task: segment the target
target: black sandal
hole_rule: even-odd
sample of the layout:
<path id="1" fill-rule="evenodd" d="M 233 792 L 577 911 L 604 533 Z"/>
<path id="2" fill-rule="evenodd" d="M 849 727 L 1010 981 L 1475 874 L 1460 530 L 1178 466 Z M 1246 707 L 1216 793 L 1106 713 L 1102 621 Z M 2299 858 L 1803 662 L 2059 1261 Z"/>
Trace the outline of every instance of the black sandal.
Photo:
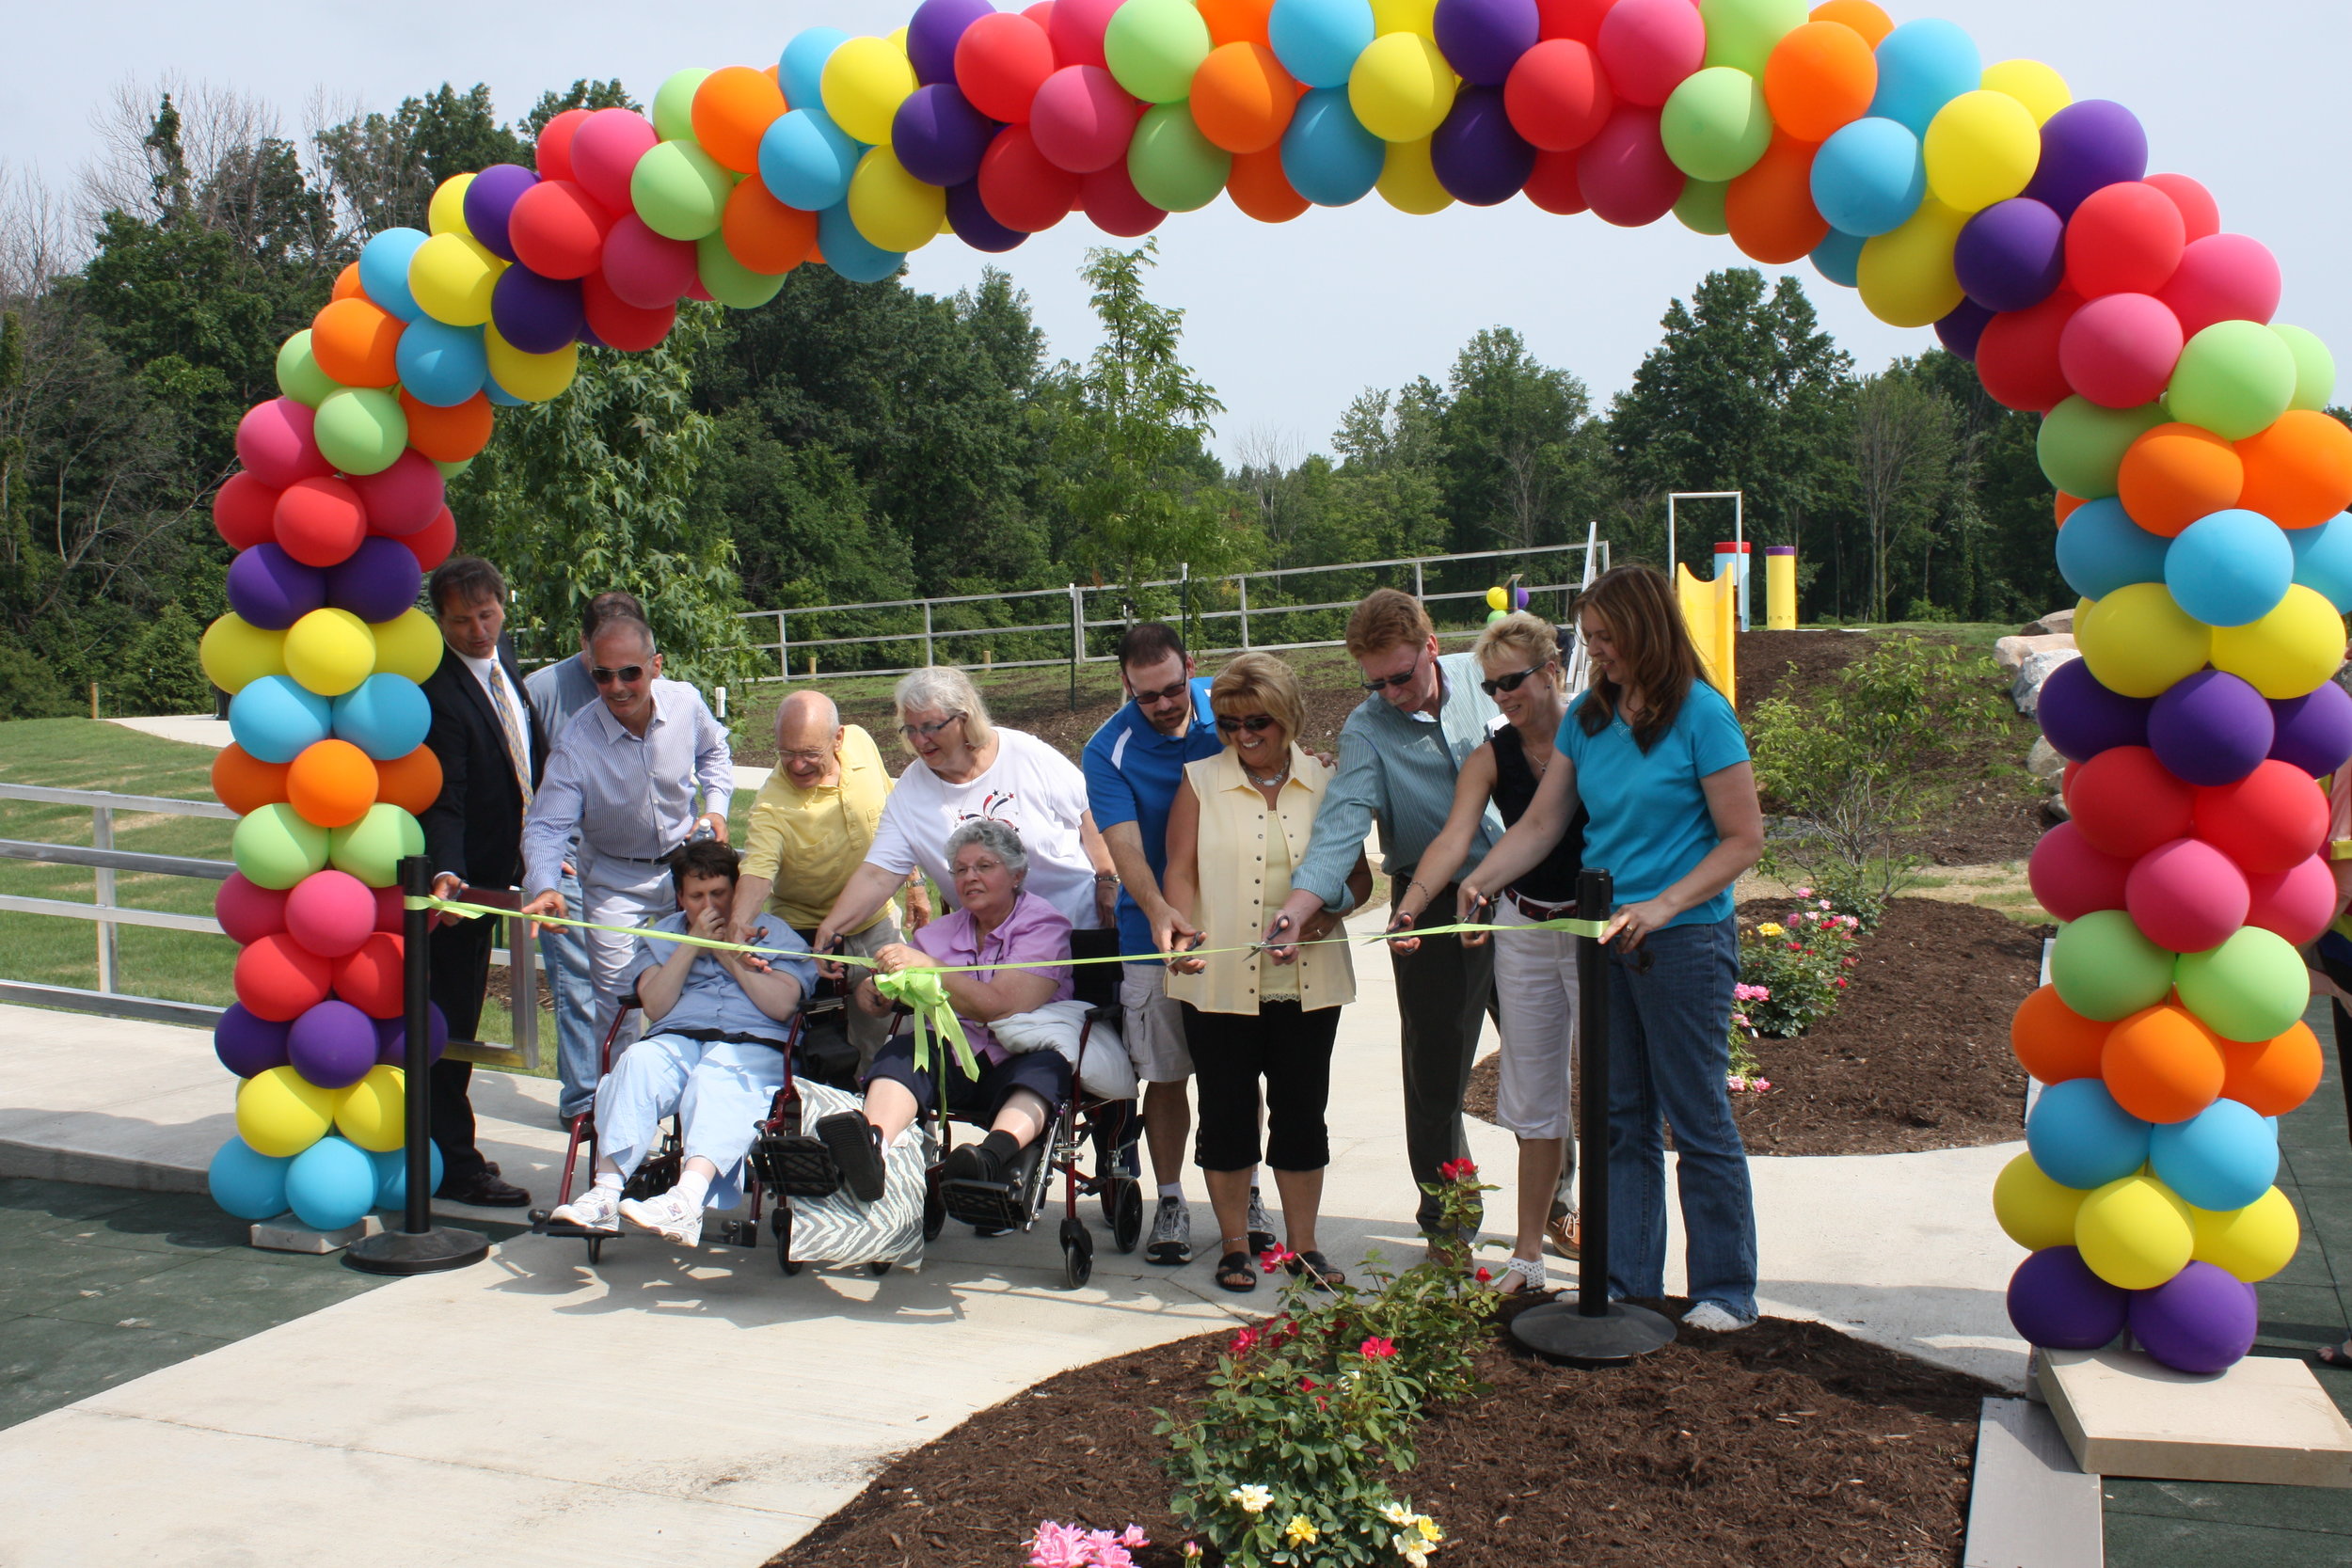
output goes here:
<path id="1" fill-rule="evenodd" d="M 1294 1255 L 1285 1266 L 1294 1276 L 1311 1272 L 1316 1289 L 1330 1290 L 1345 1284 L 1345 1275 L 1339 1270 L 1319 1251 L 1311 1250 L 1305 1253 Z"/>
<path id="2" fill-rule="evenodd" d="M 2340 1344 L 2323 1346 L 2312 1353 L 2311 1359 L 2320 1365 L 2340 1368 L 2352 1367 L 2352 1339 Z"/>
<path id="3" fill-rule="evenodd" d="M 1225 1254 L 1218 1262 L 1215 1275 L 1216 1281 L 1220 1288 L 1232 1293 L 1246 1293 L 1253 1291 L 1257 1282 L 1257 1271 L 1254 1260 L 1247 1252 L 1235 1251 Z"/>

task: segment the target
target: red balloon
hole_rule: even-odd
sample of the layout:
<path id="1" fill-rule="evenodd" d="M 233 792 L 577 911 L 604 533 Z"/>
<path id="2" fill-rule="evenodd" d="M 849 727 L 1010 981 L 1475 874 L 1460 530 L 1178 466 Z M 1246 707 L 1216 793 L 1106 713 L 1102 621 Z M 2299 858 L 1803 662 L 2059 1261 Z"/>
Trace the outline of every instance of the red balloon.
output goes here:
<path id="1" fill-rule="evenodd" d="M 2165 391 L 2184 344 L 2180 325 L 2168 308 L 2151 294 L 2137 293 L 2105 293 L 2083 304 L 2065 324 L 2059 340 L 2059 363 L 2064 377 L 2073 389 L 2094 404 L 2112 408 L 2136 408 L 2154 400 Z"/>
<path id="2" fill-rule="evenodd" d="M 213 516 L 221 537 L 234 549 L 244 549 L 274 538 L 274 516 L 279 492 L 250 473 L 240 471 L 224 483 L 214 498 Z"/>
<path id="3" fill-rule="evenodd" d="M 516 201 L 509 218 L 509 239 L 521 264 L 543 277 L 561 279 L 581 278 L 596 269 L 609 233 L 616 220 L 582 185 L 569 181 L 543 180 Z"/>
<path id="4" fill-rule="evenodd" d="M 2078 825 L 2064 821 L 2042 835 L 2034 847 L 2027 866 L 2029 885 L 2038 901 L 2058 920 L 2070 922 L 2093 911 L 2124 908 L 2126 881 L 2135 863 L 2098 851 L 2084 838 Z"/>
<path id="5" fill-rule="evenodd" d="M 1057 0 L 1043 23 L 1059 67 L 1084 66 L 1106 69 L 1104 40 L 1108 23 L 1124 0 Z"/>
<path id="6" fill-rule="evenodd" d="M 627 352 L 642 352 L 660 344 L 675 323 L 678 309 L 675 302 L 654 309 L 644 309 L 622 299 L 602 275 L 592 275 L 582 279 L 583 304 L 587 326 L 605 346 Z"/>
<path id="7" fill-rule="evenodd" d="M 374 929 L 400 935 L 405 929 L 405 895 L 398 886 L 371 890 L 374 897 L 375 907 Z"/>
<path id="8" fill-rule="evenodd" d="M 1122 161 L 1140 115 L 1136 102 L 1103 65 L 1069 65 L 1056 71 L 1039 89 L 1032 104 L 1029 128 L 1038 148 L 1049 161 L 1073 173 L 1087 174 Z"/>
<path id="9" fill-rule="evenodd" d="M 2152 749 L 2144 746 L 2113 747 L 2080 764 L 2065 795 L 2074 823 L 2090 847 L 2108 855 L 2135 862 L 2158 846 L 2190 834 L 2193 806 L 2199 792 L 2163 767 Z"/>
<path id="10" fill-rule="evenodd" d="M 367 515 L 358 494 L 343 479 L 310 477 L 287 487 L 278 499 L 273 529 L 278 544 L 298 562 L 315 567 L 335 566 L 351 556 L 367 535 Z"/>
<path id="11" fill-rule="evenodd" d="M 1566 151 L 1581 148 L 1597 134 L 1614 107 L 1614 95 L 1592 48 L 1570 38 L 1557 38 L 1538 42 L 1514 64 L 1504 83 L 1505 112 L 1516 131 L 1540 150 Z"/>
<path id="12" fill-rule="evenodd" d="M 613 107 L 595 111 L 581 123 L 571 143 L 569 152 L 574 172 L 572 179 L 596 202 L 612 214 L 631 212 L 630 178 L 639 160 L 660 140 L 653 126 L 641 115 L 629 109 Z"/>
<path id="13" fill-rule="evenodd" d="M 410 450 L 403 451 L 390 467 L 373 476 L 349 476 L 345 481 L 358 497 L 364 508 L 370 532 L 398 537 L 427 527 L 445 504 L 445 482 L 437 467 L 421 452 Z"/>
<path id="14" fill-rule="evenodd" d="M 2278 307 L 2281 290 L 2280 273 L 2274 255 L 2259 242 L 2243 235 L 2217 232 L 2187 245 L 2179 265 L 2159 294 L 2180 321 L 2184 333 L 2189 337 L 2220 321 L 2238 319 L 2269 323 Z"/>
<path id="15" fill-rule="evenodd" d="M 960 37 L 953 54 L 956 84 L 968 101 L 985 116 L 1009 123 L 1026 122 L 1037 92 L 1057 67 L 1054 47 L 1046 28 L 1024 14 L 993 11 L 976 19 Z"/>
<path id="16" fill-rule="evenodd" d="M 2319 938 L 2336 916 L 2342 898 L 2326 857 L 2316 855 L 2281 873 L 2249 876 L 2249 908 L 2246 923 L 2271 930 L 2298 947 Z"/>
<path id="17" fill-rule="evenodd" d="M 1706 26 L 1697 8 L 1687 0 L 1620 0 L 1600 22 L 1596 47 L 1618 98 L 1629 103 L 1660 107 L 1682 81 L 1701 68 L 1706 49 Z"/>
<path id="18" fill-rule="evenodd" d="M 533 149 L 534 168 L 544 181 L 571 181 L 576 178 L 569 151 L 573 137 L 593 112 L 583 107 L 565 110 L 552 118 L 538 135 Z"/>
<path id="19" fill-rule="evenodd" d="M 2246 922 L 2249 897 L 2246 879 L 2224 853 L 2193 838 L 2181 838 L 2157 847 L 2133 864 L 2126 885 L 2126 908 L 2135 926 L 2154 943 L 2175 952 L 2202 952 L 2217 945 Z"/>
<path id="20" fill-rule="evenodd" d="M 1540 40 L 1570 39 L 1591 46 L 1597 42 L 1602 23 L 1617 0 L 1537 0 Z"/>
<path id="21" fill-rule="evenodd" d="M 2071 391 L 2059 356 L 2064 327 L 2083 304 L 2079 296 L 2062 287 L 2043 301 L 2025 310 L 1998 313 L 1987 324 L 1979 339 L 1975 364 L 1981 383 L 1990 397 L 2008 407 L 2044 414 L 2064 401 Z"/>
<path id="22" fill-rule="evenodd" d="M 456 530 L 453 516 L 446 505 L 426 528 L 413 534 L 402 536 L 400 542 L 415 555 L 421 571 L 429 572 L 445 561 L 455 548 Z"/>
<path id="23" fill-rule="evenodd" d="M 329 961 L 310 951 L 283 932 L 259 938 L 240 951 L 233 972 L 233 987 L 238 1001 L 259 1018 L 287 1023 L 327 997 L 333 976 Z"/>
<path id="24" fill-rule="evenodd" d="M 356 950 L 333 963 L 332 983 L 334 994 L 375 1019 L 400 1018 L 405 1010 L 403 941 L 399 936 L 378 932 L 368 935 Z"/>
<path id="25" fill-rule="evenodd" d="M 605 238 L 601 264 L 603 277 L 618 299 L 627 304 L 645 310 L 674 305 L 699 282 L 697 249 L 693 243 L 670 239 L 654 231 L 632 213 L 616 220 Z"/>
<path id="26" fill-rule="evenodd" d="M 2328 829 L 2328 799 L 2309 773 L 2275 758 L 2259 764 L 2251 774 L 2234 784 L 2199 788 L 2194 793 L 2194 835 L 2224 852 L 2249 876 L 2285 873 L 2322 850 Z"/>
<path id="27" fill-rule="evenodd" d="M 2066 284 L 2087 299 L 2120 293 L 2153 294 L 2169 281 L 2179 265 L 2186 242 L 2185 225 L 2180 207 L 2162 190 L 2141 182 L 2119 182 L 2095 191 L 2082 202 L 2065 227 Z"/>
<path id="28" fill-rule="evenodd" d="M 1146 200 L 1138 194 L 1123 161 L 1083 177 L 1080 201 L 1083 210 L 1098 228 L 1114 236 L 1131 238 L 1151 232 L 1168 214 Z"/>
<path id="29" fill-rule="evenodd" d="M 1574 215 L 1590 210 L 1582 194 L 1579 177 L 1579 156 L 1577 152 L 1538 150 L 1523 193 L 1531 202 L 1547 212 L 1562 215 Z"/>
<path id="30" fill-rule="evenodd" d="M 2189 177 L 2170 172 L 2147 175 L 2145 183 L 2161 191 L 2173 201 L 2184 218 L 2185 241 L 2190 243 L 2219 231 L 2218 205 L 2205 186 Z"/>
<path id="31" fill-rule="evenodd" d="M 1049 162 L 1037 145 L 1030 125 L 1012 125 L 1000 132 L 983 155 L 977 176 L 979 196 L 990 215 L 1007 228 L 1025 232 L 1037 232 L 1052 228 L 1072 211 L 1082 191 L 1082 178 Z"/>
<path id="32" fill-rule="evenodd" d="M 227 935 L 242 945 L 287 930 L 287 891 L 262 888 L 240 874 L 232 872 L 216 894 L 215 914 Z"/>
<path id="33" fill-rule="evenodd" d="M 1659 110 L 1621 102 L 1598 133 L 1578 152 L 1580 190 L 1595 214 L 1614 226 L 1642 228 L 1669 213 L 1684 190 L 1685 176 L 1667 155 L 1661 134 Z M 1687 0 L 1672 0 L 1673 4 L 1688 8 Z"/>

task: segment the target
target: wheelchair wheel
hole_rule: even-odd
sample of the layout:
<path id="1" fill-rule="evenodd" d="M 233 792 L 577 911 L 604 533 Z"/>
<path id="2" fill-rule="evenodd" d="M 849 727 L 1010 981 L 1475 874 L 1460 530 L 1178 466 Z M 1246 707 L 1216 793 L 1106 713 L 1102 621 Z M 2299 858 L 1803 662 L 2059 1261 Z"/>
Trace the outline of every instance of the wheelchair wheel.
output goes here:
<path id="1" fill-rule="evenodd" d="M 605 1239 L 601 1237 L 590 1237 L 585 1242 L 588 1262 L 592 1267 L 600 1261 L 602 1246 Z"/>
<path id="2" fill-rule="evenodd" d="M 893 1266 L 892 1260 L 886 1259 L 879 1259 L 869 1262 L 868 1267 L 871 1274 L 876 1276 L 885 1275 L 890 1272 Z"/>
<path id="3" fill-rule="evenodd" d="M 1091 1236 L 1081 1222 L 1073 1219 L 1064 1221 L 1060 1237 L 1065 1271 L 1065 1288 L 1074 1291 L 1083 1288 L 1090 1279 L 1093 1252 Z"/>
<path id="4" fill-rule="evenodd" d="M 923 1218 L 923 1236 L 927 1243 L 936 1241 L 944 1228 L 946 1217 L 944 1202 L 935 1179 L 927 1179 Z"/>
<path id="5" fill-rule="evenodd" d="M 1144 1204 L 1139 1181 L 1130 1177 L 1114 1178 L 1114 1191 L 1109 1196 L 1112 1238 L 1119 1251 L 1123 1254 L 1133 1252 L 1137 1244 L 1143 1226 Z"/>
<path id="6" fill-rule="evenodd" d="M 781 1271 L 787 1276 L 797 1275 L 803 1265 L 790 1257 L 791 1226 L 788 1209 L 780 1202 L 772 1212 L 771 1227 L 774 1234 L 776 1255 Z"/>

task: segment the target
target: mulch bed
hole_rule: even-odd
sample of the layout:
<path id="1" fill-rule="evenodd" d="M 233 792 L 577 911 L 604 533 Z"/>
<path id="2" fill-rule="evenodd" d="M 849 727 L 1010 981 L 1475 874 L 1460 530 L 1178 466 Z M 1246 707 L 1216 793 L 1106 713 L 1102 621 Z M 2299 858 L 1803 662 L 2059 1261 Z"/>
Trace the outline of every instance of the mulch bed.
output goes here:
<path id="1" fill-rule="evenodd" d="M 1449 1532 L 1440 1568 L 1574 1563 L 1582 1568 L 1946 1568 L 1960 1561 L 1979 1409 L 1994 1386 L 1810 1323 L 1771 1318 L 1727 1338 L 1694 1333 L 1627 1368 L 1592 1372 L 1560 1369 L 1520 1352 L 1502 1334 L 1480 1360 L 1489 1395 L 1441 1411 L 1420 1430 L 1417 1465 L 1402 1489 Z M 1152 1435 L 1152 1409 L 1174 1407 L 1201 1391 L 1226 1337 L 1209 1334 L 1058 1374 L 893 1462 L 861 1495 L 771 1562 L 794 1568 L 1014 1568 L 1041 1518 L 1115 1529 L 1136 1523 L 1155 1544 L 1136 1556 L 1143 1568 L 1178 1568 L 1183 1535 L 1168 1513 L 1164 1441 Z"/>
<path id="2" fill-rule="evenodd" d="M 1885 1153 L 1986 1145 L 2021 1137 L 2025 1076 L 2008 1047 L 2010 1020 L 2019 1003 L 2038 985 L 2043 928 L 2026 927 L 1976 906 L 1921 898 L 1895 899 L 1880 927 L 1858 942 L 1849 990 L 1831 1017 L 1796 1039 L 1758 1039 L 1752 1047 L 1772 1090 L 1732 1096 L 1740 1130 L 1751 1153 L 1783 1155 Z M 1466 1111 L 1492 1121 L 1500 1060 L 1491 1054 L 1475 1065 Z M 1788 912 L 1780 900 L 1750 900 L 1738 908 L 1741 921 L 1774 920 Z"/>

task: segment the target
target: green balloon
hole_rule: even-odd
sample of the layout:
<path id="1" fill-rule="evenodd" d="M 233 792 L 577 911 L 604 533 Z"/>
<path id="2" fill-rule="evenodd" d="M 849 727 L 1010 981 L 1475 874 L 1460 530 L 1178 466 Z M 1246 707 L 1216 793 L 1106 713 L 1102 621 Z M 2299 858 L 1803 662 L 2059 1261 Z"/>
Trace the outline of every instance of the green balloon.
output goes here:
<path id="1" fill-rule="evenodd" d="M 454 479 L 463 474 L 472 466 L 474 459 L 470 458 L 455 462 L 447 462 L 439 460 L 432 460 L 445 481 Z"/>
<path id="2" fill-rule="evenodd" d="M 2298 360 L 2287 341 L 2265 324 L 2234 319 L 2209 325 L 2190 339 L 2177 361 L 2166 396 L 2175 419 L 2200 425 L 2230 441 L 2244 439 L 2267 427 L 2291 406 L 2298 387 Z"/>
<path id="3" fill-rule="evenodd" d="M 754 309 L 768 302 L 781 291 L 785 276 L 760 274 L 746 267 L 728 251 L 721 235 L 711 234 L 697 241 L 698 275 L 705 290 L 718 302 L 735 309 Z"/>
<path id="4" fill-rule="evenodd" d="M 2310 1002 L 2309 974 L 2295 948 L 2283 938 L 2263 927 L 2241 927 L 2216 948 L 2178 958 L 2176 981 L 2182 1003 L 2215 1033 L 2230 1040 L 2251 1042 L 2269 1040 L 2295 1024 Z"/>
<path id="5" fill-rule="evenodd" d="M 2124 911 L 2113 910 L 2091 912 L 2060 927 L 2051 956 L 2051 977 L 2060 1001 L 2082 1017 L 2104 1022 L 2117 1021 L 2164 1001 L 2174 982 L 2175 956 L 2143 936 Z"/>
<path id="6" fill-rule="evenodd" d="M 2037 453 L 2043 472 L 2059 491 L 2087 500 L 2117 494 L 2119 467 L 2128 448 L 2142 434 L 2166 420 L 2165 409 L 2154 404 L 2130 409 L 2108 409 L 2074 395 L 2045 415 L 2037 439 Z"/>
<path id="7" fill-rule="evenodd" d="M 310 348 L 312 332 L 306 328 L 290 337 L 281 347 L 276 361 L 276 378 L 282 394 L 294 401 L 315 410 L 325 398 L 341 386 L 318 366 Z"/>
<path id="8" fill-rule="evenodd" d="M 2308 330 L 2293 325 L 2273 325 L 2271 328 L 2287 345 L 2296 366 L 2296 387 L 2290 406 L 2296 410 L 2324 411 L 2332 397 L 2337 372 L 2331 353 L 2320 339 Z"/>
<path id="9" fill-rule="evenodd" d="M 691 108 L 696 92 L 712 72 L 708 69 L 688 68 L 673 72 L 660 87 L 655 96 L 651 116 L 658 136 L 664 141 L 687 141 L 692 138 Z"/>
<path id="10" fill-rule="evenodd" d="M 326 865 L 329 852 L 329 831 L 303 819 L 291 804 L 278 803 L 264 806 L 240 819 L 232 834 L 232 858 L 239 872 L 258 886 L 279 890 L 288 889 Z"/>
<path id="11" fill-rule="evenodd" d="M 656 232 L 675 240 L 697 241 L 719 230 L 726 200 L 734 186 L 734 178 L 694 142 L 673 140 L 660 142 L 639 160 L 630 181 L 630 198 L 638 215 Z"/>
<path id="12" fill-rule="evenodd" d="M 321 451 L 336 468 L 352 475 L 373 475 L 391 467 L 408 443 L 407 420 L 395 393 L 388 389 L 339 388 L 319 404 L 313 432 Z"/>
<path id="13" fill-rule="evenodd" d="M 1222 190 L 1231 171 L 1232 155 L 1210 142 L 1196 125 L 1185 103 L 1158 103 L 1145 113 L 1128 149 L 1127 168 L 1138 194 L 1153 206 L 1171 212 L 1190 212 L 1209 205 Z M 1117 13 L 1122 17 L 1133 5 Z"/>
<path id="14" fill-rule="evenodd" d="M 1704 66 L 1730 66 L 1760 78 L 1772 49 L 1787 33 L 1808 21 L 1808 11 L 1804 0 L 1699 0 L 1707 39 Z"/>
<path id="15" fill-rule="evenodd" d="M 1691 179 L 1718 182 L 1730 181 L 1753 167 L 1769 148 L 1774 126 L 1758 79 L 1748 72 L 1729 66 L 1709 66 L 1686 78 L 1674 90 L 1661 112 L 1660 134 L 1668 157 Z"/>
<path id="16" fill-rule="evenodd" d="M 1211 51 L 1212 41 L 1207 23 L 1189 0 L 1129 0 L 1113 13 L 1104 34 L 1103 47 L 1111 74 L 1127 91 L 1152 103 L 1178 103 L 1188 97 L 1193 74 Z"/>
<path id="17" fill-rule="evenodd" d="M 1726 209 L 1728 182 L 1688 180 L 1673 209 L 1675 214 L 1686 227 L 1698 233 L 1713 236 L 1728 234 Z"/>
<path id="18" fill-rule="evenodd" d="M 380 888 L 397 885 L 397 863 L 404 857 L 424 853 L 422 828 L 412 815 L 397 806 L 378 801 L 358 822 L 329 832 L 327 858 L 333 865 L 372 887 Z"/>

